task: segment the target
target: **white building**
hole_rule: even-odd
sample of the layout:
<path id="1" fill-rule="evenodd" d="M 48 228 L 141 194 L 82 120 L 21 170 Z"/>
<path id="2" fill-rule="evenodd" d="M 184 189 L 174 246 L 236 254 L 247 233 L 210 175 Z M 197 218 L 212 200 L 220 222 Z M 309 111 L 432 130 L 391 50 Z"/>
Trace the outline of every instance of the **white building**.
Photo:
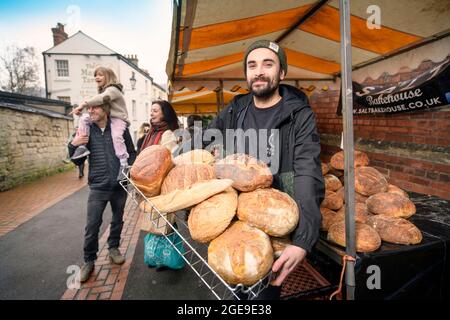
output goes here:
<path id="1" fill-rule="evenodd" d="M 102 66 L 110 68 L 115 72 L 124 88 L 123 90 L 131 124 L 129 130 L 135 142 L 139 126 L 144 122 L 148 122 L 148 115 L 152 101 L 159 99 L 167 100 L 167 92 L 153 81 L 152 77 L 145 71 L 138 67 L 137 56 L 125 57 L 117 53 L 80 31 L 69 38 L 64 31 L 64 26 L 58 23 L 57 27 L 52 29 L 53 33 L 55 46 L 43 52 L 44 60 L 46 91 L 46 98 L 57 99 L 69 102 L 73 104 L 78 104 L 97 93 L 97 88 L 94 78 L 95 67 Z"/>

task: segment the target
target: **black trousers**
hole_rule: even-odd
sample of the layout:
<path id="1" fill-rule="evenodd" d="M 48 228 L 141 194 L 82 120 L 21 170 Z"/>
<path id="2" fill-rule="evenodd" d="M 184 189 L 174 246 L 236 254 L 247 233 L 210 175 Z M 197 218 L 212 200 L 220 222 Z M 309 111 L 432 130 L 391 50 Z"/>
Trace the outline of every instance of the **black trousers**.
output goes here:
<path id="1" fill-rule="evenodd" d="M 120 238 L 123 226 L 123 217 L 127 194 L 125 190 L 119 189 L 112 191 L 91 190 L 91 188 L 88 200 L 87 211 L 87 220 L 85 229 L 84 246 L 84 258 L 85 262 L 97 260 L 99 230 L 103 220 L 102 219 L 104 211 L 108 202 L 110 203 L 112 211 L 112 217 L 109 236 L 107 241 L 109 248 L 118 248 L 120 243 Z"/>
<path id="2" fill-rule="evenodd" d="M 79 172 L 79 176 L 84 176 L 84 168 L 85 164 L 84 162 L 78 166 Z"/>

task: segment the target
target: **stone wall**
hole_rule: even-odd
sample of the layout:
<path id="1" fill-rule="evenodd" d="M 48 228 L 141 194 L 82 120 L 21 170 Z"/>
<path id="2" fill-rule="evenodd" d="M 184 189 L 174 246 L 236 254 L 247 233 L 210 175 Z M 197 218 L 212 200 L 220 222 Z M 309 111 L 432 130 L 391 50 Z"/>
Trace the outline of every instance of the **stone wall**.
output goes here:
<path id="1" fill-rule="evenodd" d="M 17 185 L 37 178 L 46 175 L 65 170 L 74 165 L 64 163 L 63 160 L 67 158 L 67 146 L 68 138 L 74 131 L 72 118 L 61 115 L 48 115 L 37 112 L 29 112 L 0 106 L 0 192 L 9 189 Z"/>

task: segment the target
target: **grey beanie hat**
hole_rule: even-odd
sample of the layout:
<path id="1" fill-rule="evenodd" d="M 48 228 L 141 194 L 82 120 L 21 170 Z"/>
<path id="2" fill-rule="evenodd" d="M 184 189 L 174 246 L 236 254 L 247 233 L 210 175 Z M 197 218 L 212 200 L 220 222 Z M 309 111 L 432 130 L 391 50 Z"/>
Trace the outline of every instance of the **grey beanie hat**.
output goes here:
<path id="1" fill-rule="evenodd" d="M 250 52 L 258 48 L 265 48 L 269 49 L 275 53 L 278 57 L 280 61 L 281 69 L 284 70 L 285 76 L 287 73 L 287 58 L 284 49 L 275 42 L 268 40 L 257 40 L 248 47 L 245 53 L 244 60 L 244 71 L 246 75 L 247 62 L 247 58 Z"/>

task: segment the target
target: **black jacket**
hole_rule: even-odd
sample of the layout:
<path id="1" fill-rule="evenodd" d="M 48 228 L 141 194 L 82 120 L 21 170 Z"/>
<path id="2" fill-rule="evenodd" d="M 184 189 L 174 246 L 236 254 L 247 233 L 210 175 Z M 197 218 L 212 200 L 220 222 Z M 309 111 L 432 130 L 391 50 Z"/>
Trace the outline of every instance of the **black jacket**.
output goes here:
<path id="1" fill-rule="evenodd" d="M 287 85 L 280 85 L 279 90 L 282 97 L 282 106 L 274 129 L 280 129 L 280 149 L 279 170 L 274 176 L 273 187 L 282 190 L 294 198 L 300 209 L 300 221 L 295 231 L 291 234 L 293 243 L 309 252 L 318 240 L 321 221 L 320 205 L 324 197 L 324 182 L 321 168 L 320 151 L 320 140 L 316 126 L 315 116 L 308 103 L 308 99 L 304 93 L 294 87 Z M 252 94 L 237 95 L 232 101 L 213 121 L 209 127 L 221 130 L 223 137 L 226 137 L 225 129 L 235 129 L 242 128 L 243 119 L 247 110 L 251 103 L 253 98 Z M 235 141 L 225 141 L 225 149 L 228 144 Z"/>
<path id="2" fill-rule="evenodd" d="M 111 135 L 110 119 L 103 134 L 101 130 L 95 123 L 90 126 L 90 133 L 89 140 L 87 147 L 90 151 L 90 155 L 88 156 L 89 168 L 88 183 L 91 189 L 110 191 L 121 188 L 121 187 L 117 180 L 120 166 L 120 162 L 116 155 Z M 126 129 L 123 135 L 129 156 L 128 162 L 130 166 L 133 163 L 136 157 L 136 152 L 128 129 Z M 70 156 L 72 156 L 76 148 L 69 142 L 68 147 Z M 77 165 L 84 162 L 86 158 L 82 158 L 71 161 Z"/>

